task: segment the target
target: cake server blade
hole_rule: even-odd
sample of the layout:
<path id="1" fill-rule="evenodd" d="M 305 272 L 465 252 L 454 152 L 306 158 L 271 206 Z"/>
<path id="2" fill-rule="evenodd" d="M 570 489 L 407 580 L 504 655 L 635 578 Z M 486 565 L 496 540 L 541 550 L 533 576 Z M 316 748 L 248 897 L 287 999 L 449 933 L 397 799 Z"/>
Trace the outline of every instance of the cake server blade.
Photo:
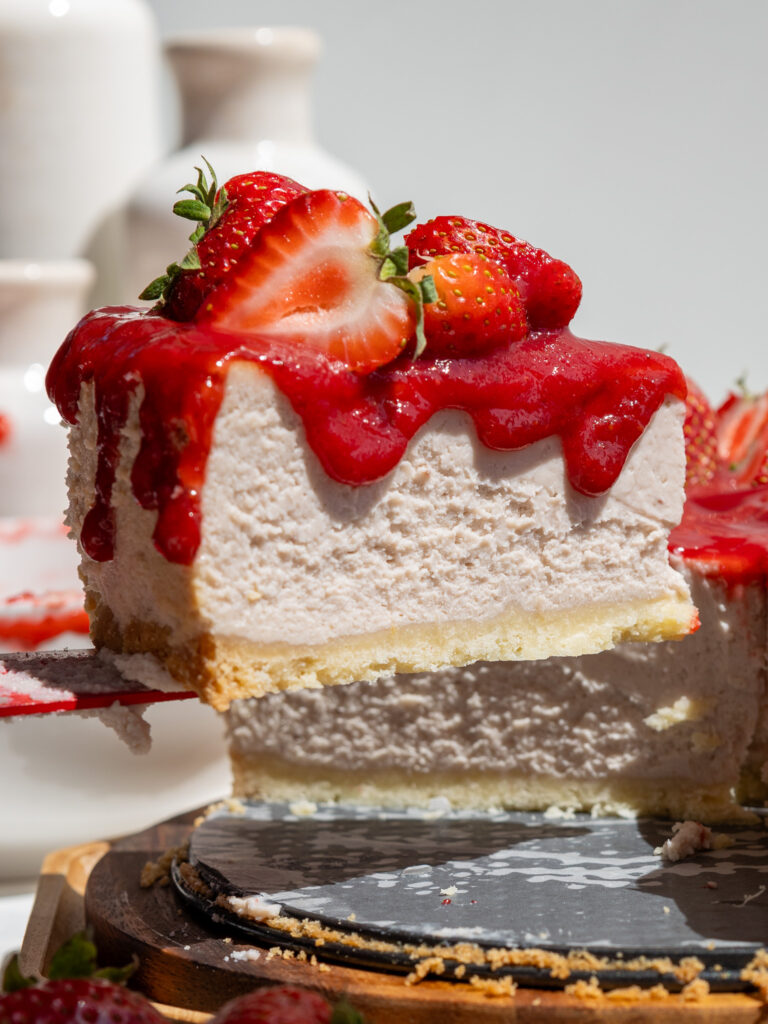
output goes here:
<path id="1" fill-rule="evenodd" d="M 9 653 L 0 655 L 0 717 L 106 708 L 116 703 L 124 705 L 148 704 L 197 697 L 193 691 L 172 688 L 164 689 L 151 688 L 124 676 L 117 667 L 94 650 Z"/>

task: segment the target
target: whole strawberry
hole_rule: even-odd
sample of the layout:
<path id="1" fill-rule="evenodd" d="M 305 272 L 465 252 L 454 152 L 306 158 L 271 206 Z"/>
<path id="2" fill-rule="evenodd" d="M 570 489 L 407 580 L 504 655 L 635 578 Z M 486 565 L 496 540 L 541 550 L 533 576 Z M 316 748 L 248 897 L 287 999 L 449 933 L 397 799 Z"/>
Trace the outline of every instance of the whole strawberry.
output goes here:
<path id="1" fill-rule="evenodd" d="M 567 264 L 503 230 L 484 223 L 457 216 L 439 216 L 413 229 L 405 238 L 410 254 L 410 267 L 422 265 L 437 256 L 455 253 L 473 253 L 485 256 L 503 265 L 520 290 L 531 327 L 537 329 L 555 329 L 568 326 L 579 305 L 582 292 L 581 280 Z"/>
<path id="2" fill-rule="evenodd" d="M 437 299 L 424 307 L 424 331 L 426 338 L 426 355 L 436 357 L 460 357 L 481 354 L 495 347 L 519 340 L 527 334 L 528 328 L 525 310 L 518 289 L 503 266 L 477 254 L 454 254 L 439 256 L 411 272 L 411 277 L 432 276 Z"/>
<path id="3" fill-rule="evenodd" d="M 686 409 L 684 424 L 684 431 L 686 458 L 686 489 L 705 486 L 715 477 L 718 466 L 716 422 L 714 413 L 705 395 L 689 377 L 687 381 L 688 388 L 685 405 Z"/>
<path id="4" fill-rule="evenodd" d="M 291 986 L 278 986 L 269 988 L 261 988 L 231 1001 L 221 1008 L 212 1019 L 211 1024 L 365 1024 L 363 1016 L 344 1000 L 332 1008 L 328 1001 L 318 994 L 309 990 Z"/>
<path id="5" fill-rule="evenodd" d="M 165 1019 L 146 998 L 119 985 L 100 979 L 80 978 L 50 981 L 31 987 L 26 987 L 0 996 L 0 1021 L 9 1024 L 166 1024 Z"/>
<path id="6" fill-rule="evenodd" d="M 209 183 L 203 170 L 199 169 L 197 183 L 185 186 L 178 191 L 189 191 L 193 198 L 178 200 L 173 209 L 177 215 L 196 222 L 197 226 L 190 237 L 192 247 L 180 263 L 171 265 L 166 272 L 147 287 L 139 298 L 161 300 L 163 314 L 176 321 L 188 321 L 194 318 L 205 297 L 223 282 L 245 253 L 262 227 L 270 221 L 276 212 L 290 200 L 307 191 L 304 187 L 286 176 L 264 171 L 254 171 L 231 178 L 219 189 L 213 168 L 206 164 L 212 179 Z"/>

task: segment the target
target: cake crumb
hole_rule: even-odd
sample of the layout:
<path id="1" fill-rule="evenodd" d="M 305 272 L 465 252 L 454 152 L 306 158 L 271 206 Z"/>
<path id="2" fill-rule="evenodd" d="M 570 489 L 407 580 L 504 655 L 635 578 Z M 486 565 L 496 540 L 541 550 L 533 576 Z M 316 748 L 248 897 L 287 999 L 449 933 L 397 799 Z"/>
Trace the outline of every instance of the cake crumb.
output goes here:
<path id="1" fill-rule="evenodd" d="M 221 895 L 217 901 L 220 905 L 232 910 L 240 916 L 260 922 L 265 921 L 279 916 L 281 912 L 281 905 L 271 902 L 262 894 L 255 894 L 245 897 L 227 896 Z"/>
<path id="2" fill-rule="evenodd" d="M 445 966 L 444 959 L 439 956 L 431 956 L 420 960 L 415 966 L 413 971 L 406 976 L 405 984 L 409 986 L 417 984 L 429 974 L 442 975 L 445 970 Z"/>
<path id="3" fill-rule="evenodd" d="M 710 991 L 710 987 L 707 981 L 701 978 L 696 978 L 685 985 L 680 994 L 682 999 L 687 1002 L 696 1002 L 702 1000 L 708 996 Z"/>
<path id="4" fill-rule="evenodd" d="M 509 975 L 499 979 L 485 978 L 474 975 L 469 978 L 469 984 L 484 995 L 488 997 L 513 997 L 516 991 L 517 985 Z"/>
<path id="5" fill-rule="evenodd" d="M 170 848 L 163 853 L 156 861 L 147 861 L 143 866 L 140 877 L 140 888 L 150 888 L 156 884 L 167 886 L 170 882 L 170 871 L 172 863 L 176 859 L 183 861 L 188 857 L 189 840 L 179 846 Z"/>
<path id="6" fill-rule="evenodd" d="M 550 820 L 571 820 L 575 819 L 576 815 L 575 809 L 571 807 L 567 807 L 563 808 L 557 805 L 550 805 L 543 813 L 543 818 Z"/>
<path id="7" fill-rule="evenodd" d="M 757 952 L 753 958 L 744 969 L 740 973 L 740 979 L 751 984 L 757 989 L 760 996 L 765 1003 L 768 1003 L 768 950 L 763 948 Z"/>
<path id="8" fill-rule="evenodd" d="M 722 833 L 713 833 L 711 829 L 699 822 L 688 820 L 684 822 L 676 822 L 672 827 L 672 836 L 664 842 L 662 846 L 654 849 L 654 854 L 659 855 L 664 859 L 674 863 L 702 850 L 706 851 L 723 849 L 734 845 L 735 841 L 732 837 Z"/>
<path id="9" fill-rule="evenodd" d="M 581 979 L 575 982 L 565 986 L 564 991 L 568 994 L 581 999 L 595 999 L 600 997 L 602 993 L 597 977 L 592 975 L 588 982 Z"/>
<path id="10" fill-rule="evenodd" d="M 290 804 L 289 807 L 290 813 L 298 817 L 306 817 L 314 815 L 319 808 L 315 802 L 307 800 L 300 800 Z"/>
<path id="11" fill-rule="evenodd" d="M 230 956 L 231 960 L 242 962 L 249 961 L 255 961 L 261 958 L 261 952 L 257 949 L 252 947 L 241 950 L 233 950 Z"/>
<path id="12" fill-rule="evenodd" d="M 457 979 L 462 979 L 466 973 L 466 964 L 460 964 L 455 968 L 454 975 Z"/>

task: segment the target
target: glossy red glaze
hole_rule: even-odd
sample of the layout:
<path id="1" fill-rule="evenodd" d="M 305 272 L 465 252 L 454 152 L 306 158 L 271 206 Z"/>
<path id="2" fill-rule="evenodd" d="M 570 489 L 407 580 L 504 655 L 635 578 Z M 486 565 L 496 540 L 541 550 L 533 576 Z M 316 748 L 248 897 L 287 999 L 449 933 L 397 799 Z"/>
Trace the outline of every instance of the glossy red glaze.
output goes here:
<path id="1" fill-rule="evenodd" d="M 200 542 L 200 495 L 215 416 L 220 405 L 229 362 L 243 359 L 257 364 L 272 377 L 303 421 L 308 443 L 331 478 L 350 485 L 364 485 L 384 476 L 397 465 L 414 433 L 439 409 L 453 408 L 467 411 L 483 444 L 495 450 L 515 450 L 554 434 L 562 440 L 567 475 L 575 490 L 592 495 L 604 492 L 616 481 L 627 455 L 667 393 L 684 397 L 686 386 L 682 372 L 670 358 L 654 352 L 576 338 L 568 330 L 535 332 L 512 346 L 468 359 L 401 359 L 362 377 L 308 348 L 289 347 L 264 337 L 240 338 L 191 324 L 176 323 L 151 313 L 123 307 L 93 311 L 70 333 L 48 371 L 48 393 L 67 422 L 76 422 L 81 384 L 93 380 L 99 428 L 95 500 L 81 531 L 84 548 L 97 561 L 113 557 L 114 521 L 111 500 L 119 442 L 132 394 L 140 384 L 145 391 L 139 414 L 143 440 L 132 470 L 132 488 L 142 507 L 159 511 L 153 541 L 168 561 L 190 564 Z"/>
<path id="2" fill-rule="evenodd" d="M 763 579 L 768 573 L 768 485 L 746 489 L 711 489 L 694 491 L 688 495 L 682 522 L 670 535 L 669 549 L 673 553 L 695 563 L 703 574 L 717 577 L 730 585 L 751 583 Z"/>

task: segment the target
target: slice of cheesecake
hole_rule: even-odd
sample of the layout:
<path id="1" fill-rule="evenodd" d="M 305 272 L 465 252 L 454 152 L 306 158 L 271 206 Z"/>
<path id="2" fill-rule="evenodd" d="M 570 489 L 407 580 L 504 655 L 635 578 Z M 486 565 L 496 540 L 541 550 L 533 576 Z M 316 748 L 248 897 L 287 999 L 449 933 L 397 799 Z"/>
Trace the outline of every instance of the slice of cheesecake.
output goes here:
<path id="1" fill-rule="evenodd" d="M 713 821 L 744 818 L 744 804 L 759 806 L 768 799 L 768 486 L 763 480 L 768 431 L 761 439 L 749 423 L 759 405 L 748 401 L 738 424 L 727 424 L 744 451 L 717 450 L 714 416 L 702 413 L 703 396 L 697 396 L 699 426 L 689 414 L 689 495 L 682 523 L 672 534 L 669 550 L 689 581 L 701 619 L 700 630 L 676 644 L 629 644 L 601 654 L 531 663 L 485 662 L 464 668 L 349 686 L 326 692 L 295 692 L 235 703 L 227 714 L 236 794 L 241 797 L 424 806 L 441 797 L 453 806 L 657 815 Z"/>
<path id="2" fill-rule="evenodd" d="M 751 585 L 735 598 L 722 583 L 691 571 L 693 596 L 701 615 L 701 629 L 677 644 L 630 644 L 592 656 L 520 663 L 484 662 L 461 669 L 393 678 L 321 691 L 295 691 L 232 704 L 227 717 L 236 797 L 426 807 L 435 799 L 457 807 L 668 816 L 677 819 L 720 821 L 745 817 L 740 800 L 758 803 L 768 798 L 767 698 L 765 686 L 766 604 L 764 585 Z"/>
<path id="3" fill-rule="evenodd" d="M 665 355 L 575 338 L 559 320 L 564 282 L 574 282 L 547 256 L 557 273 L 549 303 L 529 265 L 518 287 L 499 263 L 491 275 L 480 252 L 463 264 L 428 262 L 433 274 L 466 275 L 445 303 L 422 282 L 398 276 L 405 255 L 379 253 L 384 222 L 347 197 L 321 191 L 291 197 L 264 223 L 232 272 L 206 295 L 190 320 L 171 320 L 164 305 L 151 312 L 111 308 L 91 314 L 71 333 L 49 370 L 49 392 L 70 425 L 69 523 L 80 544 L 87 604 L 96 646 L 153 654 L 183 683 L 221 710 L 234 699 L 295 687 L 313 687 L 465 665 L 480 660 L 530 660 L 602 650 L 624 640 L 659 640 L 689 633 L 697 621 L 685 581 L 667 562 L 667 536 L 682 514 L 684 469 L 682 374 Z M 467 313 L 452 310 L 477 288 Z"/>

